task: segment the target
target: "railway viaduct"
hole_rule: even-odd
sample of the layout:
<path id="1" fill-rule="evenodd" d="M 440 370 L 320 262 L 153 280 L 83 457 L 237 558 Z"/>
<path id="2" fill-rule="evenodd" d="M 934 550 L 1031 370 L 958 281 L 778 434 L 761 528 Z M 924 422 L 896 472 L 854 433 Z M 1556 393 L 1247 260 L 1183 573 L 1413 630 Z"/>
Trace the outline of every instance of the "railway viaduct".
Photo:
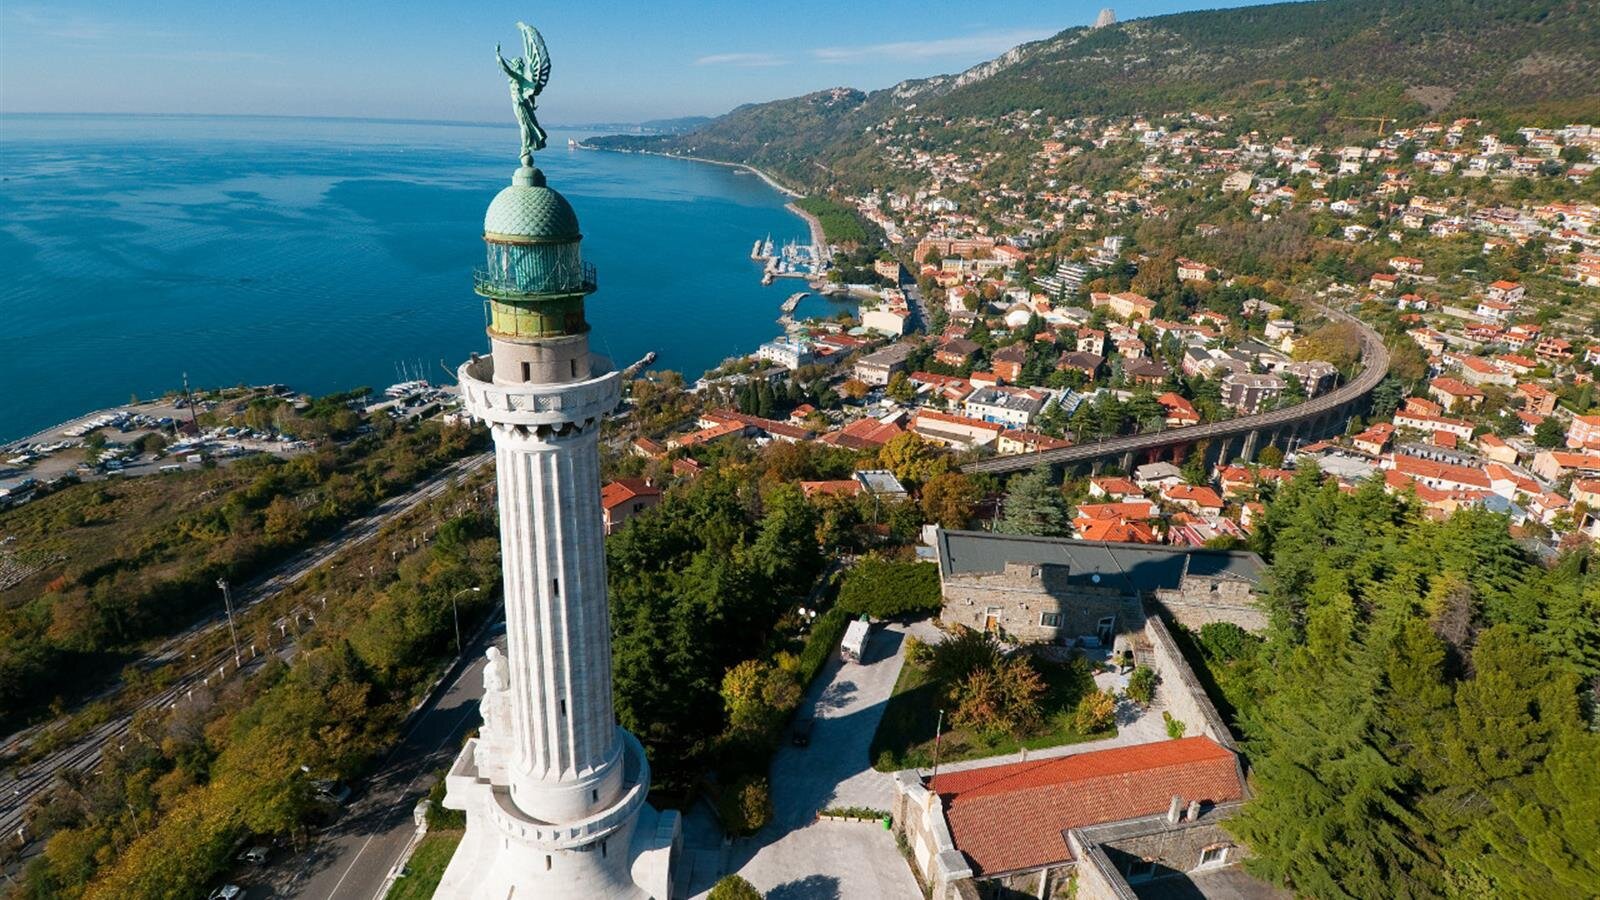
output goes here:
<path id="1" fill-rule="evenodd" d="M 1143 434 L 1123 436 L 1066 448 L 985 459 L 962 466 L 963 472 L 1006 474 L 1045 465 L 1063 473 L 1086 469 L 1097 473 L 1106 464 L 1118 465 L 1126 473 L 1141 464 L 1165 460 L 1180 462 L 1199 447 L 1209 462 L 1240 460 L 1253 461 L 1260 450 L 1274 444 L 1285 450 L 1301 441 L 1312 441 L 1342 434 L 1350 418 L 1363 411 L 1374 388 L 1388 372 L 1389 354 L 1380 335 L 1356 317 L 1334 309 L 1319 307 L 1330 319 L 1354 323 L 1360 330 L 1362 370 L 1357 378 L 1333 390 L 1292 407 L 1221 421 Z"/>

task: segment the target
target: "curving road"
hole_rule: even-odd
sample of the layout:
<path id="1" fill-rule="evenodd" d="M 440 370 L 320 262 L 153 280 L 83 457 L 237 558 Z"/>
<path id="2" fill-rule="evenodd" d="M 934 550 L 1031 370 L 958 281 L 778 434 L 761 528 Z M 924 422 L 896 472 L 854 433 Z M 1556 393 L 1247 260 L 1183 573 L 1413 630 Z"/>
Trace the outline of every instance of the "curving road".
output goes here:
<path id="1" fill-rule="evenodd" d="M 1360 329 L 1364 369 L 1356 379 L 1329 392 L 1295 406 L 1218 422 L 1169 429 L 1158 432 L 1125 436 L 1060 449 L 998 457 L 967 464 L 961 470 L 970 473 L 1008 473 L 1029 469 L 1039 465 L 1068 466 L 1182 445 L 1281 430 L 1299 423 L 1312 421 L 1365 398 L 1388 373 L 1389 354 L 1380 335 L 1369 326 L 1352 315 L 1332 308 L 1317 307 L 1330 318 L 1353 323 Z"/>

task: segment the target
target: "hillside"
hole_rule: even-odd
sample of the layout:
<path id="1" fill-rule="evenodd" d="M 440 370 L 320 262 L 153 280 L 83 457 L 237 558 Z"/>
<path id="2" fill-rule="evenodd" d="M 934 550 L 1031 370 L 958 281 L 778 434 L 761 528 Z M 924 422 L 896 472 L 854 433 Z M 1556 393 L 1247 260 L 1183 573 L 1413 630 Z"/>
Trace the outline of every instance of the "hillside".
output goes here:
<path id="1" fill-rule="evenodd" d="M 739 108 L 687 134 L 655 137 L 618 136 L 594 140 L 597 146 L 697 155 L 756 164 L 808 185 L 829 181 L 826 166 L 845 160 L 867 143 L 864 132 L 913 107 L 920 116 L 985 117 L 1034 108 L 1055 116 L 1170 112 L 1195 109 L 1258 117 L 1270 128 L 1303 134 L 1348 131 L 1364 115 L 1412 121 L 1431 116 L 1469 115 L 1492 118 L 1509 111 L 1554 122 L 1600 114 L 1600 22 L 1591 3 L 1569 0 L 1342 0 L 1185 13 L 1125 22 L 1097 30 L 1079 27 L 1018 48 L 960 74 L 910 81 L 869 94 L 845 87 Z"/>

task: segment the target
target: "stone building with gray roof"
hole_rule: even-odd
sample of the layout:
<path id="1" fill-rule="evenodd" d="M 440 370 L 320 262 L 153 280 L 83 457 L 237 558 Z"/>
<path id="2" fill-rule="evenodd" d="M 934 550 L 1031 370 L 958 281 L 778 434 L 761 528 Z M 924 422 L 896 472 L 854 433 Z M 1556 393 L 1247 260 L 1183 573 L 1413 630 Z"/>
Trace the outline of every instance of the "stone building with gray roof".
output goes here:
<path id="1" fill-rule="evenodd" d="M 1018 641 L 1066 643 L 1089 637 L 1109 646 L 1117 634 L 1142 628 L 1147 604 L 1164 608 L 1177 622 L 1197 626 L 1213 621 L 1232 621 L 1252 631 L 1265 625 L 1254 599 L 1266 567 L 1256 553 L 1160 545 L 1092 542 L 1070 539 L 939 529 L 935 537 L 943 595 L 942 622 L 998 632 Z"/>

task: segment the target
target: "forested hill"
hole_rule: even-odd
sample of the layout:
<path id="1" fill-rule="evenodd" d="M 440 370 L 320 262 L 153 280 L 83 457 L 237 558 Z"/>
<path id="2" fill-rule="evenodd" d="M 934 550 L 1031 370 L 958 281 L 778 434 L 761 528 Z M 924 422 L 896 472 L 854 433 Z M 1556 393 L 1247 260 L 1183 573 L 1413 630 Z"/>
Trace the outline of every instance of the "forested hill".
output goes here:
<path id="1" fill-rule="evenodd" d="M 958 75 L 911 81 L 867 94 L 846 87 L 739 108 L 685 135 L 648 137 L 622 136 L 596 139 L 597 146 L 699 155 L 757 164 L 808 184 L 824 180 L 825 167 L 861 149 L 865 129 L 914 109 L 919 116 L 993 116 L 1011 111 L 1039 109 L 1053 115 L 1156 113 L 1196 110 L 1270 116 L 1273 128 L 1303 134 L 1349 128 L 1354 116 L 1381 116 L 1409 121 L 1429 116 L 1467 115 L 1490 118 L 1515 110 L 1522 122 L 1544 117 L 1552 122 L 1594 118 L 1600 107 L 1600 19 L 1593 0 L 1329 0 L 1177 14 L 1125 22 L 1102 29 L 1075 28 L 1018 48 Z"/>

